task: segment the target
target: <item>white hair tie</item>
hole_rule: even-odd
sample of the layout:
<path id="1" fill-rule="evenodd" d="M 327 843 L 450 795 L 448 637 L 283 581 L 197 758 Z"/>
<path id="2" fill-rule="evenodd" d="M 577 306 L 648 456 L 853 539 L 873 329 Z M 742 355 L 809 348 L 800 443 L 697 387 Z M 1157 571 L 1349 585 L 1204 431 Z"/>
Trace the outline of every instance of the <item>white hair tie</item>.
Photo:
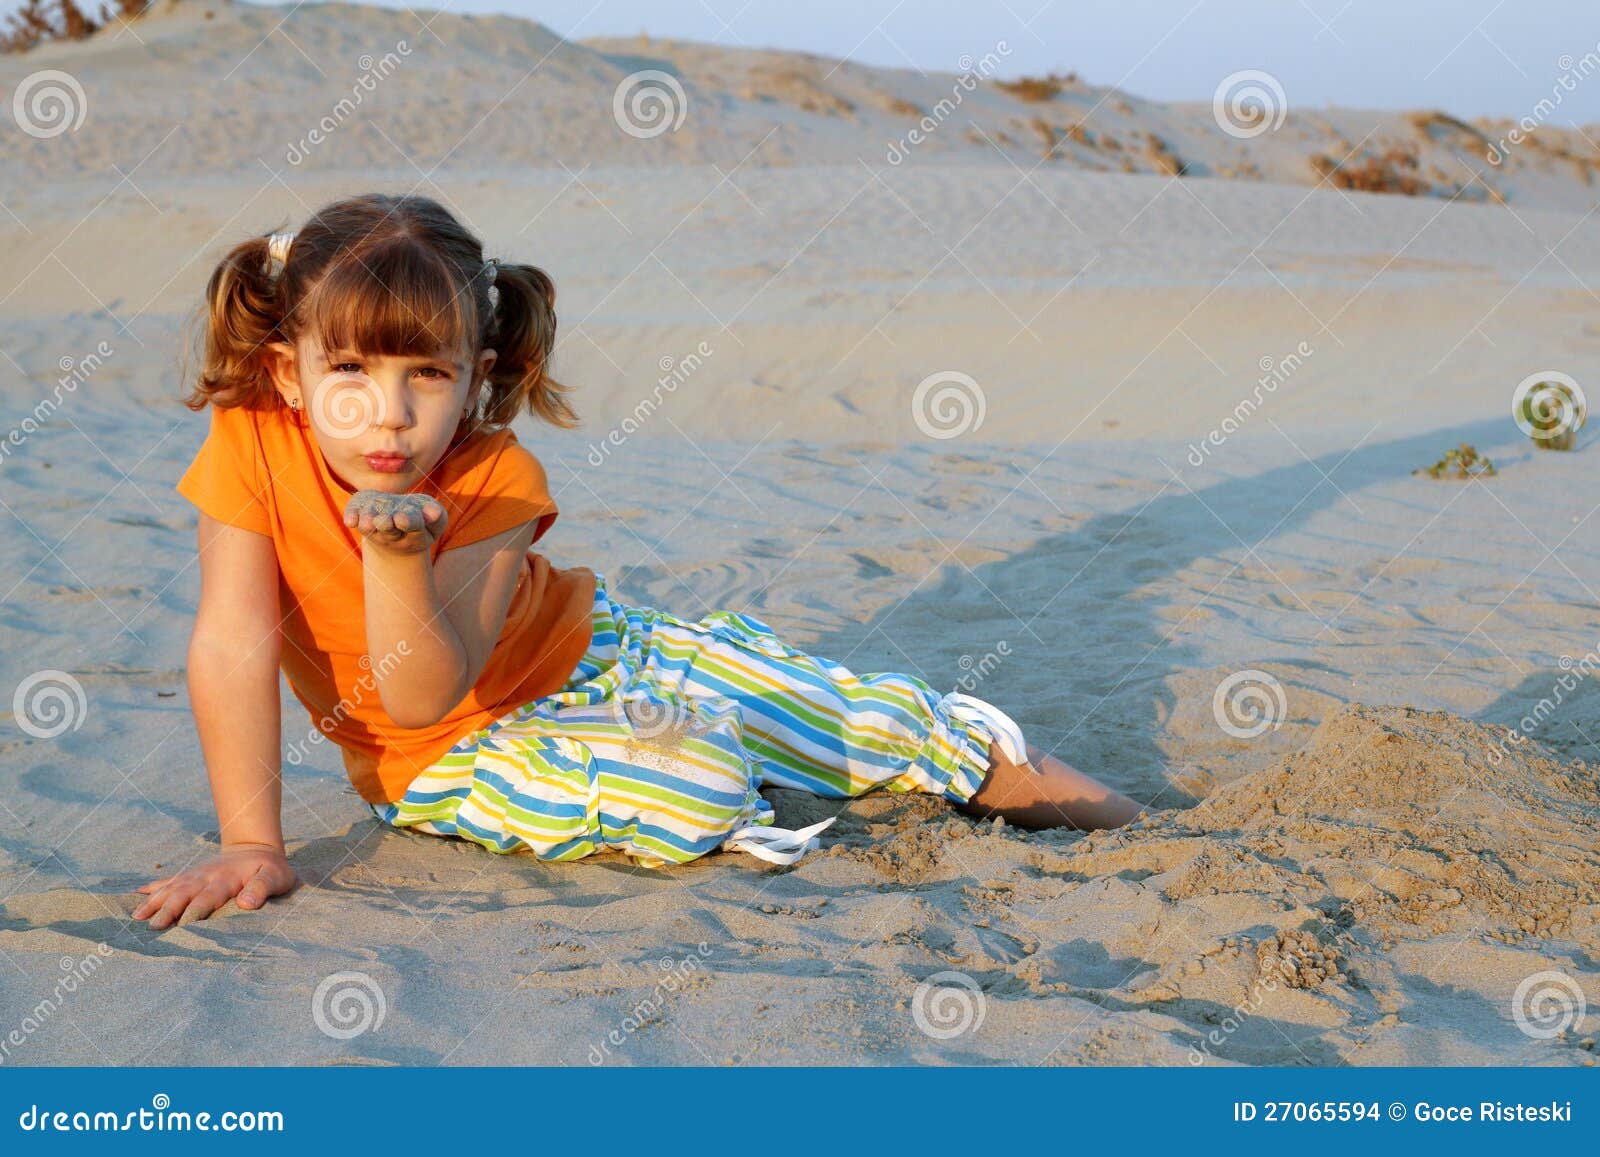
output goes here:
<path id="1" fill-rule="evenodd" d="M 498 270 L 498 259 L 490 258 L 485 260 L 483 268 L 487 283 L 486 292 L 492 309 L 498 309 L 500 293 L 495 284 Z"/>
<path id="2" fill-rule="evenodd" d="M 289 250 L 295 237 L 294 232 L 272 233 L 268 240 L 268 275 L 270 280 L 275 280 L 288 260 Z"/>

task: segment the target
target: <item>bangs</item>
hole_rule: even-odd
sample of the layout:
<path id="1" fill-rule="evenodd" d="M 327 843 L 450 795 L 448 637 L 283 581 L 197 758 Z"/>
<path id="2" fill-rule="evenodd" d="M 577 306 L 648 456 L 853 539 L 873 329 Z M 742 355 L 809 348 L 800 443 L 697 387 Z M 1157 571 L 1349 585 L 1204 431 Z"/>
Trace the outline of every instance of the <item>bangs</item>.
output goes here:
<path id="1" fill-rule="evenodd" d="M 459 280 L 459 273 L 448 261 L 420 246 L 401 241 L 364 251 L 347 251 L 331 263 L 305 300 L 305 325 L 325 351 L 343 350 L 370 355 L 429 357 L 474 349 L 480 322 L 470 288 Z"/>

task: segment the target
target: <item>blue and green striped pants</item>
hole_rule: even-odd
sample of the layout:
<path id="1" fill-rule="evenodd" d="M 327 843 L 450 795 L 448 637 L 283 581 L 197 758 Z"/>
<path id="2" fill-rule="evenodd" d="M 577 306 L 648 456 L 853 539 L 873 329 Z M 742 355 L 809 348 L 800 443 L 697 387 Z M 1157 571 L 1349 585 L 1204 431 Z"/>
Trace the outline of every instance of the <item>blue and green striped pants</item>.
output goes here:
<path id="1" fill-rule="evenodd" d="M 624 605 L 612 598 L 599 574 L 593 608 L 593 637 L 569 683 L 469 735 L 416 778 L 399 801 L 371 806 L 380 819 L 394 826 L 465 839 L 498 853 L 530 851 L 540 859 L 567 860 L 618 850 L 651 867 L 688 862 L 720 847 L 751 852 L 768 862 L 791 863 L 819 843 L 814 835 L 832 820 L 795 833 L 775 826 L 773 808 L 758 792 L 762 785 L 782 786 L 841 800 L 876 789 L 933 793 L 958 803 L 969 799 L 983 782 L 997 729 L 1019 734 L 1004 715 L 967 695 L 937 695 L 923 679 L 900 673 L 855 674 L 837 663 L 787 646 L 767 625 L 747 615 L 717 610 L 692 623 L 657 609 Z"/>

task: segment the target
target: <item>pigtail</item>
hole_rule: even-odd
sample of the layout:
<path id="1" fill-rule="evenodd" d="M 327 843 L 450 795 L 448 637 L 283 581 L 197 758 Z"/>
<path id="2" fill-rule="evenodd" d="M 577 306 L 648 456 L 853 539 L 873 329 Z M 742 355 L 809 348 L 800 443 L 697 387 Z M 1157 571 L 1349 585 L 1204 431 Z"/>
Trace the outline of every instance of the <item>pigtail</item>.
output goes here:
<path id="1" fill-rule="evenodd" d="M 214 269 L 207 284 L 205 304 L 199 313 L 201 365 L 193 390 L 183 401 L 189 409 L 199 411 L 209 403 L 226 408 L 242 405 L 256 409 L 278 398 L 260 354 L 263 344 L 281 339 L 279 291 L 270 274 L 267 236 L 257 236 L 233 246 Z"/>
<path id="2" fill-rule="evenodd" d="M 553 280 L 540 268 L 526 264 L 498 263 L 493 284 L 499 300 L 494 308 L 488 341 L 498 354 L 487 380 L 488 395 L 482 405 L 483 419 L 493 426 L 507 426 L 525 407 L 557 427 L 570 428 L 579 424 L 579 418 L 564 396 L 572 388 L 555 381 L 548 369 L 556 337 L 555 292 Z"/>
<path id="3" fill-rule="evenodd" d="M 469 348 L 473 357 L 489 346 L 497 352 L 474 413 L 463 416 L 456 437 L 466 437 L 475 427 L 508 427 L 525 408 L 557 427 L 571 428 L 580 422 L 565 396 L 570 390 L 548 373 L 556 334 L 555 287 L 547 273 L 533 265 L 485 263 L 482 243 L 434 199 L 412 195 L 363 194 L 326 205 L 296 230 L 282 267 L 270 265 L 269 236 L 255 236 L 231 248 L 212 272 L 197 320 L 203 333 L 190 348 L 203 350 L 192 393 L 183 401 L 196 411 L 208 404 L 266 409 L 281 405 L 263 346 L 276 341 L 295 343 L 309 334 L 325 349 L 354 349 L 376 354 L 436 356 L 438 350 Z"/>

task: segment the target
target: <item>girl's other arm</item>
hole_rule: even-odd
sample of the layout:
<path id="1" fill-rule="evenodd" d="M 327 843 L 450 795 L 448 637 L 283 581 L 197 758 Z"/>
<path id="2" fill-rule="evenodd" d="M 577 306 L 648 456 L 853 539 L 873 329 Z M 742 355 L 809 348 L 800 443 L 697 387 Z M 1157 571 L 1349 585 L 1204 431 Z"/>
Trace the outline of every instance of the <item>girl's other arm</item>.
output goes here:
<path id="1" fill-rule="evenodd" d="M 281 823 L 280 722 L 279 668 L 281 645 L 276 554 L 271 538 L 220 522 L 203 513 L 199 516 L 200 602 L 188 650 L 188 689 L 218 818 L 222 851 L 219 857 L 138 889 L 150 896 L 133 914 L 138 919 L 152 914 L 151 927 L 163 928 L 187 915 L 202 919 L 237 895 L 241 907 L 258 907 L 267 897 L 290 890 L 296 878 L 285 857 Z"/>
<path id="2" fill-rule="evenodd" d="M 427 549 L 443 530 L 443 511 L 435 505 L 439 519 L 427 524 L 401 516 L 404 528 L 388 515 L 361 514 L 354 522 L 363 535 L 368 650 L 384 709 L 400 727 L 417 728 L 433 725 L 459 703 L 476 683 L 502 631 L 510 602 L 524 569 L 536 524 L 533 520 L 492 537 L 444 551 L 433 562 Z"/>

